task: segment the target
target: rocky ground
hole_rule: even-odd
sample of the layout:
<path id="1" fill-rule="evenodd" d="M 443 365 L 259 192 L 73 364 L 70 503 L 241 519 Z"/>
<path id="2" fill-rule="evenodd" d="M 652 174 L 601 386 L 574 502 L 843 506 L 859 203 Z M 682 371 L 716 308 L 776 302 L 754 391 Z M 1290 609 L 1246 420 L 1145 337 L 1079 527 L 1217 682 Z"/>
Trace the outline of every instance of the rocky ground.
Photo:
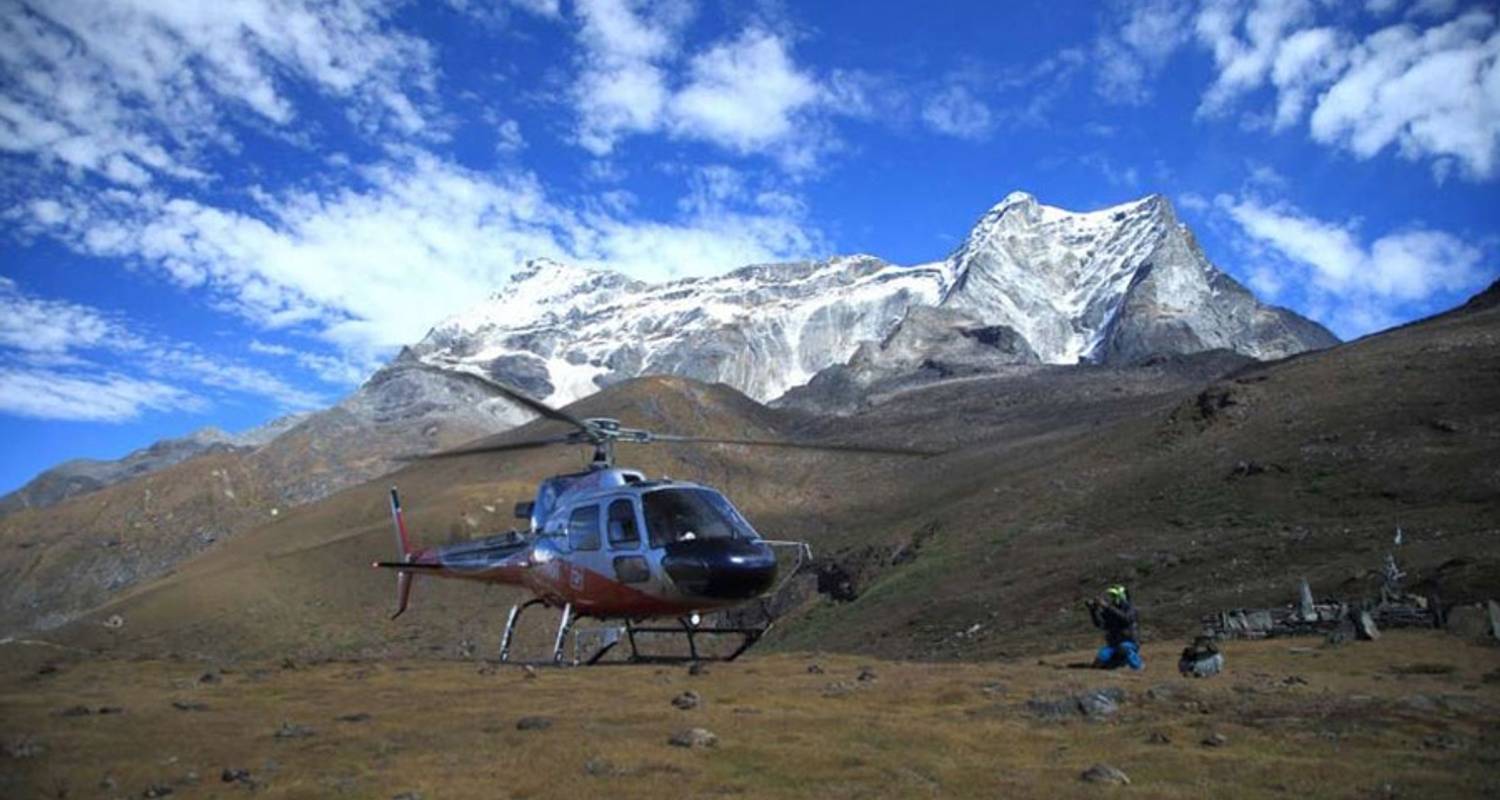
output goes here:
<path id="1" fill-rule="evenodd" d="M 0 646 L 0 796 L 11 797 L 500 797 L 1096 797 L 1123 793 L 1152 798 L 1250 797 L 1427 798 L 1492 796 L 1500 790 L 1500 649 L 1430 632 L 1390 632 L 1376 642 L 1330 646 L 1315 638 L 1227 644 L 1227 673 L 1198 681 L 1177 676 L 1173 645 L 1147 643 L 1147 671 L 1105 673 L 1074 668 L 1087 651 L 969 663 L 930 664 L 812 653 L 755 654 L 693 674 L 683 665 L 531 670 L 477 660 L 206 661 L 100 659 L 45 646 Z"/>

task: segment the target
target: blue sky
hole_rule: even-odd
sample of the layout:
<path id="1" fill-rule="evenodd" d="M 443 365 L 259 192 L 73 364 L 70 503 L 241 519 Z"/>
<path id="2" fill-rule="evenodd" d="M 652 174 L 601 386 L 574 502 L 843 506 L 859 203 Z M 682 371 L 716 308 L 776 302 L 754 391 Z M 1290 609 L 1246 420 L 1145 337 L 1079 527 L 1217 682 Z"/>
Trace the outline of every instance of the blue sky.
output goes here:
<path id="1" fill-rule="evenodd" d="M 1016 188 L 1062 208 L 1089 209 L 1159 192 L 1171 198 L 1212 259 L 1270 301 L 1297 309 L 1350 338 L 1452 306 L 1500 273 L 1500 27 L 1493 4 L 1441 0 L 1337 2 L 1318 0 L 948 3 L 633 3 L 620 0 L 393 2 L 0 0 L 0 390 L 0 492 L 71 456 L 107 457 L 209 424 L 239 431 L 284 413 L 330 404 L 437 321 L 479 300 L 521 261 L 536 256 L 618 269 L 649 280 L 718 272 L 752 262 L 865 252 L 908 265 L 944 258 L 983 211 Z"/>

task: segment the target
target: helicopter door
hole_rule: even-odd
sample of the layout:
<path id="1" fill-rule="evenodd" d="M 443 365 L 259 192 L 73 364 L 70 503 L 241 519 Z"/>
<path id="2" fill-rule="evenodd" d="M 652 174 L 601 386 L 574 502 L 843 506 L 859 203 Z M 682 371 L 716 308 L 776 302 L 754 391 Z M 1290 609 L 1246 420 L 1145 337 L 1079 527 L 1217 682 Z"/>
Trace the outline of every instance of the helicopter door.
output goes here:
<path id="1" fill-rule="evenodd" d="M 569 514 L 567 526 L 568 549 L 570 553 L 565 567 L 567 584 L 576 601 L 581 593 L 585 592 L 588 584 L 587 571 L 602 572 L 601 565 L 600 506 L 595 503 L 575 507 Z"/>
<path id="2" fill-rule="evenodd" d="M 641 539 L 639 517 L 635 502 L 630 497 L 621 497 L 609 502 L 606 515 L 606 537 L 612 557 L 612 569 L 614 577 L 622 583 L 642 583 L 650 580 L 650 571 L 646 558 L 640 554 Z"/>

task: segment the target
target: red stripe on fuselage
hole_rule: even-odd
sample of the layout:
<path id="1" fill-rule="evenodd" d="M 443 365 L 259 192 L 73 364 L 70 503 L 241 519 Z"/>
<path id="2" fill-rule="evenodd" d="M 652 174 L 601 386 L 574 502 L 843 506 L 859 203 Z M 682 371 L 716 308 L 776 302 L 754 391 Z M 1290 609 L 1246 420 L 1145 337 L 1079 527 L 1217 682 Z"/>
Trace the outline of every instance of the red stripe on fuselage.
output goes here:
<path id="1" fill-rule="evenodd" d="M 600 618 L 636 618 L 679 615 L 693 611 L 705 611 L 738 603 L 698 599 L 661 597 L 623 583 L 600 573 L 558 558 L 539 563 L 532 562 L 528 552 L 523 552 L 476 569 L 443 562 L 435 550 L 425 550 L 413 555 L 412 563 L 442 567 L 438 570 L 421 570 L 423 575 L 519 586 L 529 589 L 549 605 L 556 606 L 571 603 L 579 614 Z"/>

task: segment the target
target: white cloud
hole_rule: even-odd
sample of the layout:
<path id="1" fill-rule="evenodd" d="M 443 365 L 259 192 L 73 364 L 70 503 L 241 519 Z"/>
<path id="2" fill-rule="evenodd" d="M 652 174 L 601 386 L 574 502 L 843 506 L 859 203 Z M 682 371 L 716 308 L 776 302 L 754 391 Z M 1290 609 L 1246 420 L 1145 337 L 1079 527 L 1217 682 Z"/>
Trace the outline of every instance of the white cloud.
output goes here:
<path id="1" fill-rule="evenodd" d="M 815 112 L 857 113 L 862 109 L 860 83 L 852 72 L 831 76 L 827 85 L 794 62 L 788 38 L 754 25 L 691 56 L 686 52 L 680 38 L 693 10 L 685 3 L 642 4 L 628 0 L 585 0 L 578 5 L 582 53 L 579 73 L 572 87 L 578 144 L 596 156 L 610 156 L 619 141 L 630 135 L 662 133 L 675 138 L 707 142 L 739 154 L 769 154 L 793 171 L 813 168 L 817 154 L 833 146 Z"/>
<path id="2" fill-rule="evenodd" d="M 287 128 L 299 118 L 289 90 L 293 81 L 346 103 L 349 115 L 361 126 L 415 134 L 428 129 L 427 116 L 414 94 L 430 91 L 435 74 L 428 46 L 421 40 L 388 30 L 389 8 L 377 3 L 349 0 L 315 5 L 301 0 L 240 0 L 232 3 L 146 2 L 139 0 L 63 0 L 41 4 L 0 0 L 0 152 L 33 155 L 128 186 L 142 186 L 158 175 L 203 179 L 199 154 L 204 145 L 235 146 L 226 118 L 243 114 L 273 128 Z"/>
<path id="3" fill-rule="evenodd" d="M 44 369 L 22 369 L 0 366 L 0 412 L 33 418 L 78 421 L 121 422 L 136 418 L 146 411 L 202 411 L 206 405 L 202 400 L 180 389 L 152 380 L 142 380 L 117 374 L 89 375 L 66 374 Z"/>
<path id="4" fill-rule="evenodd" d="M 1388 233 L 1364 245 L 1354 224 L 1323 221 L 1286 204 L 1268 204 L 1255 199 L 1220 195 L 1214 204 L 1235 222 L 1244 236 L 1259 248 L 1264 259 L 1251 267 L 1252 286 L 1273 299 L 1286 286 L 1300 286 L 1311 294 L 1312 305 L 1326 307 L 1325 318 L 1343 335 L 1369 333 L 1376 321 L 1398 319 L 1397 309 L 1404 304 L 1473 291 L 1483 282 L 1482 250 L 1448 233 L 1419 227 Z"/>
<path id="5" fill-rule="evenodd" d="M 1324 91 L 1310 117 L 1310 129 L 1315 140 L 1347 148 L 1360 158 L 1369 158 L 1393 145 L 1406 159 L 1449 158 L 1457 160 L 1471 178 L 1490 178 L 1500 169 L 1500 35 L 1495 16 L 1478 11 L 1421 32 L 1405 25 L 1392 26 L 1369 37 L 1350 52 L 1348 69 Z"/>
<path id="6" fill-rule="evenodd" d="M 195 345 L 132 331 L 124 317 L 77 303 L 36 297 L 23 292 L 15 282 L 0 276 L 0 361 L 13 396 L 0 404 L 16 413 L 53 418 L 117 420 L 136 416 L 141 409 L 201 409 L 206 403 L 196 394 L 164 382 L 187 383 L 270 399 L 285 409 L 306 409 L 322 404 L 324 397 L 293 386 L 275 375 L 222 357 L 208 355 Z M 54 381 L 64 388 L 40 394 L 37 406 L 25 406 L 19 395 L 21 388 Z M 100 386 L 100 401 L 69 412 L 63 400 L 80 397 L 86 386 Z"/>
<path id="7" fill-rule="evenodd" d="M 823 250 L 822 236 L 802 223 L 796 202 L 772 185 L 738 194 L 719 176 L 720 185 L 696 190 L 702 197 L 685 202 L 678 220 L 651 220 L 630 216 L 626 207 L 595 203 L 578 210 L 551 200 L 534 177 L 524 172 L 478 173 L 415 151 L 402 161 L 366 170 L 362 190 L 255 192 L 259 208 L 239 210 L 148 192 L 58 198 L 65 211 L 46 218 L 63 220 L 48 228 L 38 216 L 31 221 L 81 252 L 148 265 L 186 289 L 206 291 L 211 302 L 267 329 L 299 328 L 334 345 L 345 361 L 369 365 L 395 347 L 418 340 L 436 320 L 490 293 L 514 267 L 535 256 L 617 269 L 641 279 L 710 274 L 748 263 L 803 257 Z"/>
<path id="8" fill-rule="evenodd" d="M 988 107 L 963 86 L 953 85 L 935 94 L 925 105 L 922 111 L 923 120 L 936 131 L 955 137 L 976 140 L 984 139 L 992 129 L 994 119 Z"/>
<path id="9" fill-rule="evenodd" d="M 290 358 L 303 368 L 318 376 L 323 382 L 338 386 L 353 386 L 364 380 L 377 365 L 370 363 L 356 363 L 340 357 L 308 352 L 281 345 L 252 340 L 247 347 L 250 351 L 259 354 Z"/>
<path id="10" fill-rule="evenodd" d="M 759 152 L 794 138 L 801 123 L 795 115 L 821 98 L 819 85 L 791 61 L 785 40 L 764 31 L 751 29 L 733 41 L 721 43 L 694 57 L 689 64 L 690 81 L 673 96 L 669 105 L 669 125 L 675 134 L 714 142 L 742 153 Z"/>
<path id="11" fill-rule="evenodd" d="M 1210 114 L 1221 113 L 1236 97 L 1263 86 L 1283 44 L 1291 32 L 1299 29 L 1313 18 L 1314 10 L 1312 0 L 1258 0 L 1252 5 L 1235 0 L 1209 0 L 1198 13 L 1195 23 L 1195 32 L 1199 41 L 1212 51 L 1217 70 L 1215 79 L 1203 96 L 1200 111 Z"/>
<path id="12" fill-rule="evenodd" d="M 675 54 L 681 29 L 691 16 L 685 4 L 665 4 L 651 13 L 627 0 L 581 0 L 576 7 L 582 22 L 579 38 L 584 50 L 582 70 L 573 89 L 580 125 L 577 133 L 579 144 L 597 156 L 610 154 L 617 139 L 626 134 L 657 130 L 669 96 L 664 69 L 656 63 Z"/>
<path id="13" fill-rule="evenodd" d="M 500 123 L 496 128 L 496 148 L 497 152 L 505 154 L 518 152 L 526 147 L 526 142 L 521 132 L 519 122 L 507 119 Z"/>
<path id="14" fill-rule="evenodd" d="M 1175 51 L 1187 41 L 1191 27 L 1189 6 L 1177 0 L 1150 0 L 1145 2 L 1115 3 L 1104 24 L 1107 31 L 1096 40 L 1093 55 L 1097 65 L 1096 91 L 1106 101 L 1138 105 L 1151 97 L 1149 81 Z"/>
<path id="15" fill-rule="evenodd" d="M 1329 13 L 1330 4 L 1306 0 L 1202 0 L 1182 2 L 1157 1 L 1129 6 L 1097 39 L 1094 55 L 1098 88 L 1106 98 L 1138 103 L 1150 96 L 1149 83 L 1158 78 L 1169 55 L 1187 42 L 1173 27 L 1187 19 L 1195 42 L 1213 55 L 1214 78 L 1201 97 L 1199 113 L 1208 117 L 1226 115 L 1249 106 L 1242 119 L 1250 126 L 1285 131 L 1307 124 L 1312 139 L 1366 160 L 1392 148 L 1403 158 L 1429 161 L 1439 181 L 1457 166 L 1470 179 L 1489 179 L 1500 173 L 1500 32 L 1494 10 L 1472 10 L 1452 20 L 1453 2 L 1422 2 L 1409 8 L 1406 20 L 1367 34 L 1344 27 L 1349 17 Z M 1374 0 L 1366 9 L 1377 16 L 1394 11 L 1394 4 Z M 1267 89 L 1274 100 L 1273 111 L 1254 108 Z M 1319 17 L 1329 17 L 1338 24 L 1319 24 Z"/>
<path id="16" fill-rule="evenodd" d="M 39 299 L 24 294 L 13 280 L 0 277 L 0 348 L 17 350 L 32 354 L 62 355 L 71 350 L 102 347 L 119 350 L 139 348 L 142 344 L 121 323 L 96 309 L 64 301 Z"/>

